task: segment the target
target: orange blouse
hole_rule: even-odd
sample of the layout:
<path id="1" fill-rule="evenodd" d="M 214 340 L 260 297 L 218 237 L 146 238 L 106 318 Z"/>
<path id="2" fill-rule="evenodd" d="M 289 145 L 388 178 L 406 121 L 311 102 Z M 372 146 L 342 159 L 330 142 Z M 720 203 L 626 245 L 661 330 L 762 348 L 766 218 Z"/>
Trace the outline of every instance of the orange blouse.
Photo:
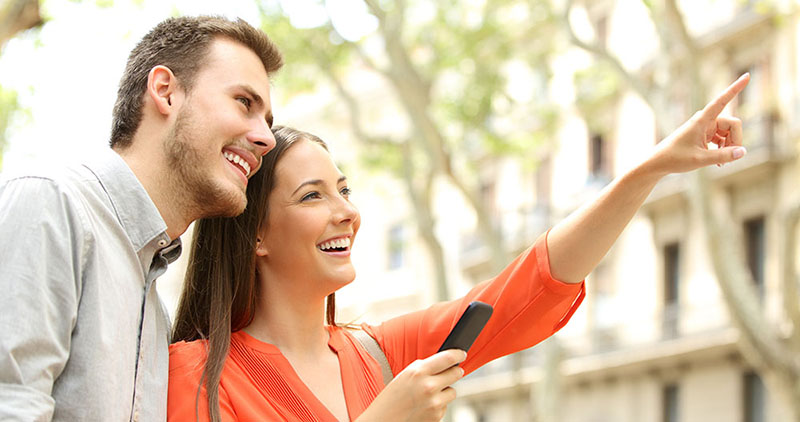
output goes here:
<path id="1" fill-rule="evenodd" d="M 436 304 L 427 309 L 397 317 L 376 326 L 362 324 L 362 328 L 378 341 L 390 364 L 393 374 L 397 374 L 414 360 L 426 358 L 435 353 L 470 301 L 478 300 L 493 305 L 494 311 L 488 323 L 476 340 L 461 366 L 469 373 L 493 359 L 531 347 L 559 330 L 569 319 L 585 295 L 584 283 L 568 284 L 553 279 L 550 273 L 545 236 L 541 236 L 534 245 L 519 256 L 495 278 L 479 284 L 460 299 Z M 302 381 L 276 346 L 260 341 L 241 331 L 232 334 L 230 353 L 222 372 L 219 391 L 221 413 L 223 421 L 336 421 L 333 416 Z M 346 404 L 351 419 L 357 418 L 384 387 L 379 365 L 346 328 L 329 326 L 329 345 L 338 355 Z M 206 341 L 200 340 L 191 342 L 179 342 L 170 346 L 168 421 L 195 421 L 195 408 L 199 409 L 200 421 L 209 420 L 204 387 L 198 399 L 197 390 L 206 355 Z"/>

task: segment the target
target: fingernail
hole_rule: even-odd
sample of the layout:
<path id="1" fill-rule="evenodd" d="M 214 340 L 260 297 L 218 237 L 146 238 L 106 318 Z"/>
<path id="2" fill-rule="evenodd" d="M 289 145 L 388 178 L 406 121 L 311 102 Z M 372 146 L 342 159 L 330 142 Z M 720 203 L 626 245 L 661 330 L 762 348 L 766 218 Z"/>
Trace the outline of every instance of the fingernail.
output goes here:
<path id="1" fill-rule="evenodd" d="M 738 159 L 742 157 L 746 154 L 746 148 L 742 147 L 738 147 L 734 149 L 732 154 L 734 159 Z"/>

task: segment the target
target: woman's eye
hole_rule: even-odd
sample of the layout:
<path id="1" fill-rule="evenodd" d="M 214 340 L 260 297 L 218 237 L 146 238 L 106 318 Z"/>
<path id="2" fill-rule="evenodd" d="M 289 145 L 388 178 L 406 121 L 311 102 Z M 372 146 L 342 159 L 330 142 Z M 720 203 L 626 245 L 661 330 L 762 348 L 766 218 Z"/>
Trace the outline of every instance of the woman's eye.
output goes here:
<path id="1" fill-rule="evenodd" d="M 310 192 L 306 194 L 301 198 L 301 201 L 305 201 L 311 199 L 317 199 L 321 198 L 321 195 L 317 192 Z"/>
<path id="2" fill-rule="evenodd" d="M 239 97 L 235 98 L 241 103 L 249 110 L 251 105 L 251 100 L 245 97 Z"/>
<path id="3" fill-rule="evenodd" d="M 348 197 L 352 192 L 352 191 L 349 187 L 345 187 L 340 190 L 340 194 L 343 196 Z"/>

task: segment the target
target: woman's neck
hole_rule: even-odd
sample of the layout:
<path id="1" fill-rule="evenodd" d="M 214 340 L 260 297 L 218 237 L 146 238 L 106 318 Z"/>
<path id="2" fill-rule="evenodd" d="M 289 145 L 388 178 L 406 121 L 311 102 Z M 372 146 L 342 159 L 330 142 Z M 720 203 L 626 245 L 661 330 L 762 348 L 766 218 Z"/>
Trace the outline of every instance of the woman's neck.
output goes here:
<path id="1" fill-rule="evenodd" d="M 313 298 L 308 296 L 308 292 L 297 288 L 301 283 L 284 283 L 276 282 L 274 278 L 267 282 L 259 281 L 261 285 L 261 298 L 257 304 L 253 322 L 244 330 L 250 335 L 262 341 L 275 345 L 284 353 L 301 354 L 314 354 L 327 352 L 329 335 L 325 327 L 325 298 Z"/>

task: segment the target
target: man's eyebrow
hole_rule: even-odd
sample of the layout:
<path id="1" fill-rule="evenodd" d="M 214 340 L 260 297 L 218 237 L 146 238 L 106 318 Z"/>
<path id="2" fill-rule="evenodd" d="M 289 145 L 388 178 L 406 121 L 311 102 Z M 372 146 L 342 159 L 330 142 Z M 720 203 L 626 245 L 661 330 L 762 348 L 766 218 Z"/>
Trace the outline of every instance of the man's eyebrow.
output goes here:
<path id="1" fill-rule="evenodd" d="M 262 97 L 258 94 L 256 92 L 252 87 L 246 84 L 237 85 L 238 87 L 248 93 L 259 106 L 264 107 L 265 103 Z M 273 124 L 273 115 L 271 109 L 265 113 L 265 119 L 269 127 L 271 128 Z"/>
<path id="2" fill-rule="evenodd" d="M 292 193 L 292 197 L 295 194 L 305 186 L 310 185 L 320 185 L 324 184 L 323 180 L 319 179 L 313 179 L 304 182 L 300 184 L 296 190 Z M 342 176 L 337 180 L 337 184 L 342 183 L 342 182 L 347 180 L 347 176 Z"/>

